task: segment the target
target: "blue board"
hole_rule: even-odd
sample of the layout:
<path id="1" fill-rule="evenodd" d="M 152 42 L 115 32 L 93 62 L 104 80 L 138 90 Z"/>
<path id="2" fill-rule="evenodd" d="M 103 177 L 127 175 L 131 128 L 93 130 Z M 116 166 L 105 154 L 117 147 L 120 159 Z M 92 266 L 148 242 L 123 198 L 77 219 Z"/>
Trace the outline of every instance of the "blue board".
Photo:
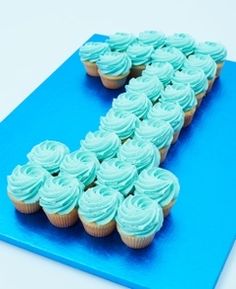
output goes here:
<path id="1" fill-rule="evenodd" d="M 86 76 L 76 51 L 69 59 L 40 86 L 8 117 L 0 125 L 0 238 L 8 242 L 53 259 L 133 288 L 159 288 L 163 289 L 192 288 L 213 288 L 236 236 L 236 215 L 235 204 L 236 200 L 235 179 L 235 157 L 236 139 L 235 134 L 236 112 L 236 88 L 235 83 L 236 63 L 226 62 L 221 78 L 216 82 L 212 92 L 206 97 L 197 113 L 192 125 L 184 130 L 179 140 L 171 149 L 164 166 L 174 172 L 180 178 L 181 190 L 179 199 L 171 214 L 167 219 L 163 228 L 149 248 L 137 251 L 130 249 L 123 245 L 117 233 L 105 238 L 96 239 L 87 235 L 80 224 L 68 229 L 58 229 L 51 226 L 42 212 L 29 216 L 16 212 L 6 195 L 6 177 L 16 164 L 26 163 L 26 155 L 32 146 L 46 139 L 55 139 L 66 143 L 73 150 L 77 149 L 80 141 L 89 130 L 94 130 L 98 127 L 99 119 L 109 108 L 113 97 L 119 92 L 104 89 L 99 80 Z M 104 36 L 94 35 L 93 40 L 104 40 Z"/>

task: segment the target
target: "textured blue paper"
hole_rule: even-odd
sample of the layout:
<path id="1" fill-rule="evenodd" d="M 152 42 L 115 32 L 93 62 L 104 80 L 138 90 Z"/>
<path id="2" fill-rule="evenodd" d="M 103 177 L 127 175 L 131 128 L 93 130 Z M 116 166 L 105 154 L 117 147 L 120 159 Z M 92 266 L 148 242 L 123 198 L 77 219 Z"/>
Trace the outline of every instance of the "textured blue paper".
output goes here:
<path id="1" fill-rule="evenodd" d="M 121 242 L 117 233 L 102 239 L 96 239 L 89 236 L 83 231 L 81 224 L 69 229 L 57 229 L 51 226 L 42 212 L 28 216 L 16 212 L 6 195 L 6 177 L 15 165 L 26 161 L 26 154 L 32 146 L 46 139 L 57 139 L 69 145 L 72 151 L 78 148 L 80 139 L 84 137 L 87 131 L 96 129 L 101 115 L 110 107 L 112 98 L 117 95 L 118 91 L 109 91 L 102 86 L 99 80 L 86 76 L 79 59 L 77 51 L 37 89 L 6 119 L 0 125 L 0 238 L 8 242 L 32 251 L 130 287 L 171 289 L 184 288 L 213 288 L 236 235 L 235 157 L 236 139 L 235 135 L 236 113 L 236 89 L 235 85 L 236 63 L 226 62 L 221 78 L 216 82 L 213 90 L 203 102 L 191 126 L 184 130 L 178 142 L 172 148 L 164 165 L 179 177 L 181 185 L 181 191 L 179 199 L 171 214 L 167 219 L 163 228 L 149 248 L 137 251 L 129 249 Z M 94 35 L 92 40 L 101 40 L 105 37 Z"/>

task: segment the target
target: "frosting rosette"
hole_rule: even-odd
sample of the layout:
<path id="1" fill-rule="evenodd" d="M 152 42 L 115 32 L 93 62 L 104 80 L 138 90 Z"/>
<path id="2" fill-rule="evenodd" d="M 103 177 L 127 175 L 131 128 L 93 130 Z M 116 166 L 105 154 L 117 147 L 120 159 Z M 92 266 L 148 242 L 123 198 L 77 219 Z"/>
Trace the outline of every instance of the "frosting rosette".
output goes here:
<path id="1" fill-rule="evenodd" d="M 99 60 L 99 57 L 109 51 L 110 51 L 109 46 L 107 43 L 103 42 L 95 42 L 91 41 L 86 43 L 80 48 L 79 53 L 81 61 L 87 61 L 95 63 L 96 62 Z"/>

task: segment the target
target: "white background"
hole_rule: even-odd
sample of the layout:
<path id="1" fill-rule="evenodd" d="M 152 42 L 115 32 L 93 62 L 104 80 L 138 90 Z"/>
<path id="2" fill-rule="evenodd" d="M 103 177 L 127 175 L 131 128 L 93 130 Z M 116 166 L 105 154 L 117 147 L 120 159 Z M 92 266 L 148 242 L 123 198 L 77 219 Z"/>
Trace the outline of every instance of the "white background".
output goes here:
<path id="1" fill-rule="evenodd" d="M 14 1 L 10 0 L 0 0 L 0 121 L 5 117 L 88 38 L 94 33 L 109 34 L 119 31 L 124 31 L 137 33 L 146 29 L 152 29 L 161 30 L 168 34 L 176 32 L 187 32 L 191 34 L 198 40 L 213 40 L 222 42 L 228 49 L 228 59 L 236 61 L 236 44 L 233 27 L 236 27 L 236 0 L 215 1 L 217 0 L 201 0 L 157 1 L 153 0 L 137 1 L 121 0 L 117 1 L 107 0 L 81 1 L 43 0 L 39 1 L 29 0 Z M 0 289 L 29 289 L 33 283 L 34 289 L 54 287 L 58 289 L 63 288 L 116 288 L 120 286 L 68 267 L 0 242 Z M 236 282 L 233 283 L 233 273 L 236 274 L 236 247 L 226 267 L 225 273 L 218 287 L 227 289 L 236 287 Z"/>

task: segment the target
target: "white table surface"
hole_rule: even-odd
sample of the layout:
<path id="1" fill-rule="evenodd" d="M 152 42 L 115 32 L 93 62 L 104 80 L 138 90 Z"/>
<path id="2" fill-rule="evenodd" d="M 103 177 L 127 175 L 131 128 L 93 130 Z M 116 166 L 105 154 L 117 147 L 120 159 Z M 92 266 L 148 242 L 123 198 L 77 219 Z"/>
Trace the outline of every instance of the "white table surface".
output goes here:
<path id="1" fill-rule="evenodd" d="M 30 0 L 12 1 L 0 0 L 0 122 L 20 103 L 90 36 L 95 33 L 110 34 L 119 31 L 124 31 L 137 33 L 146 29 L 152 29 L 161 30 L 168 34 L 176 32 L 187 32 L 191 34 L 198 40 L 212 40 L 219 41 L 225 44 L 228 50 L 228 59 L 236 61 L 236 43 L 234 35 L 236 0 L 226 0 L 219 2 L 211 0 L 201 0 L 157 1 L 153 0 L 135 1 L 121 0 L 117 1 L 105 0 L 95 1 L 63 0 L 44 0 L 38 1 Z M 121 286 L 23 250 L 0 241 L 0 288 L 6 289 L 51 288 L 89 289 L 94 288 L 122 288 Z M 236 244 L 227 261 L 217 287 L 219 289 L 236 289 L 235 275 L 236 271 Z"/>

